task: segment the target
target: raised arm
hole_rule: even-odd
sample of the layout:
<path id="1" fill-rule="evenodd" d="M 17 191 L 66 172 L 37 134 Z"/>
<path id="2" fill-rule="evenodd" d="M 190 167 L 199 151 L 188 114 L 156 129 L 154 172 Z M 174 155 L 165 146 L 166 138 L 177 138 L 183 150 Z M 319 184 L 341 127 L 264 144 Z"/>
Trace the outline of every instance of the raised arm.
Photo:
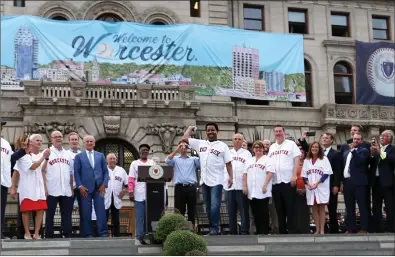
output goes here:
<path id="1" fill-rule="evenodd" d="M 189 142 L 189 138 L 191 134 L 195 129 L 195 126 L 189 126 L 185 132 L 183 136 L 182 141 L 183 141 L 188 144 Z"/>

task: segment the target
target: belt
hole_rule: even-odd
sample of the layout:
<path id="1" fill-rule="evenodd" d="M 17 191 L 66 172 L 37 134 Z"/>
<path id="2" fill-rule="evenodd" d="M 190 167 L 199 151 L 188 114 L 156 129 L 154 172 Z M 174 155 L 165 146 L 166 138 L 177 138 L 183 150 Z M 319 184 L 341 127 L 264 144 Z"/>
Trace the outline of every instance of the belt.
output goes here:
<path id="1" fill-rule="evenodd" d="M 187 184 L 179 183 L 175 185 L 177 186 L 190 187 L 197 185 L 195 184 Z"/>

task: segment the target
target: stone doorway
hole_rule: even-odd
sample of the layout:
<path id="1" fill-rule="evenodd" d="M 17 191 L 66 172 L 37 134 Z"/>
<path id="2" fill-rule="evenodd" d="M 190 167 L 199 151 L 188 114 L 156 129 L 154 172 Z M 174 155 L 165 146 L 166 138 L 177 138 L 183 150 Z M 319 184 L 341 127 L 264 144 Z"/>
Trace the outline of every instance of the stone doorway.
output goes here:
<path id="1" fill-rule="evenodd" d="M 129 173 L 130 164 L 135 160 L 139 158 L 138 152 L 133 145 L 121 139 L 106 138 L 108 139 L 102 139 L 96 142 L 95 150 L 103 153 L 105 156 L 110 153 L 114 153 L 117 157 L 117 165 L 124 168 L 127 173 Z"/>

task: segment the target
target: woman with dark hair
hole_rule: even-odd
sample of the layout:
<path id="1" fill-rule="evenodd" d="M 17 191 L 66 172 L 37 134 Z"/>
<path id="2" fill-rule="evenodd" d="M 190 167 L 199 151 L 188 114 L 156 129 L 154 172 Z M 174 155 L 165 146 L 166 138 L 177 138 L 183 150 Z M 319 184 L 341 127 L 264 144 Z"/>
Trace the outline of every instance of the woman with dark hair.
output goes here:
<path id="1" fill-rule="evenodd" d="M 306 154 L 301 145 L 297 141 L 297 145 L 301 152 L 300 161 L 298 169 L 296 185 L 297 194 L 295 200 L 296 198 L 296 210 L 297 232 L 301 234 L 310 234 L 310 208 L 307 204 L 306 199 L 306 187 L 303 179 L 301 175 L 303 164 Z"/>
<path id="2" fill-rule="evenodd" d="M 266 155 L 264 155 L 268 150 L 261 141 L 255 141 L 252 146 L 255 156 L 247 161 L 247 168 L 244 173 L 243 180 L 243 194 L 248 196 L 249 201 L 254 218 L 256 227 L 256 234 L 269 234 L 269 200 L 272 195 L 272 173 L 274 173 L 274 169 L 269 164 L 271 159 Z"/>
<path id="3" fill-rule="evenodd" d="M 303 164 L 302 172 L 302 176 L 304 181 L 306 185 L 306 192 L 307 204 L 312 207 L 313 218 L 316 226 L 316 230 L 315 234 L 324 234 L 326 212 L 325 214 L 325 207 L 329 202 L 330 192 L 329 175 L 333 174 L 332 170 L 331 165 L 328 159 L 324 154 L 324 150 L 320 144 L 315 141 L 310 145 L 309 150 Z"/>

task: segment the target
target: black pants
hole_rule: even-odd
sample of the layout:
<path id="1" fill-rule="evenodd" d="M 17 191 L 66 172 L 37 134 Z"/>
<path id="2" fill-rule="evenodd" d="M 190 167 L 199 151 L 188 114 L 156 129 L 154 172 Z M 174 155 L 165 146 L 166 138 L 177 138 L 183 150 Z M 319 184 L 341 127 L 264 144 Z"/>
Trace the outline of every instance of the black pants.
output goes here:
<path id="1" fill-rule="evenodd" d="M 271 198 L 258 199 L 254 198 L 249 201 L 251 208 L 251 209 L 253 217 L 254 217 L 256 229 L 256 233 L 259 235 L 265 234 L 266 236 L 269 232 L 269 199 Z"/>
<path id="2" fill-rule="evenodd" d="M 383 199 L 385 205 L 387 221 L 386 224 L 386 232 L 394 232 L 394 215 L 395 217 L 394 208 L 394 187 L 383 187 L 378 184 L 379 182 L 377 178 L 376 185 L 378 186 L 373 187 L 373 222 L 374 232 L 379 233 L 384 232 L 382 206 L 383 208 Z"/>
<path id="3" fill-rule="evenodd" d="M 330 193 L 328 209 L 329 215 L 329 227 L 330 233 L 339 233 L 339 229 L 337 213 L 338 195 L 339 194 L 334 195 L 331 189 Z"/>
<path id="4" fill-rule="evenodd" d="M 3 186 L 1 186 L 1 233 L 3 236 L 3 233 L 5 225 L 5 210 L 7 201 L 8 189 L 7 187 Z"/>
<path id="5" fill-rule="evenodd" d="M 361 228 L 360 229 L 364 231 L 368 231 L 369 225 L 369 214 L 368 210 L 366 192 L 369 188 L 366 186 L 357 186 L 352 183 L 349 179 L 344 179 L 344 196 L 347 215 L 346 219 L 347 225 L 347 231 L 351 233 L 356 233 L 357 231 L 356 219 L 355 206 L 355 202 L 357 202 L 359 210 L 360 216 L 360 224 Z"/>
<path id="6" fill-rule="evenodd" d="M 295 217 L 297 230 L 296 232 L 302 234 L 310 234 L 310 208 L 307 204 L 306 196 L 304 193 L 303 195 L 297 194 L 295 198 L 296 201 L 295 206 L 295 213 L 296 219 Z"/>
<path id="7" fill-rule="evenodd" d="M 111 215 L 112 233 L 113 237 L 119 237 L 120 235 L 120 210 L 115 207 L 114 203 L 114 199 L 112 196 L 112 202 L 110 208 L 106 210 L 107 223 L 109 219 L 110 212 L 111 210 Z"/>
<path id="8" fill-rule="evenodd" d="M 295 217 L 294 213 L 295 211 L 296 187 L 292 187 L 290 183 L 280 183 L 273 186 L 272 192 L 278 218 L 279 226 L 279 234 L 296 234 Z"/>
<path id="9" fill-rule="evenodd" d="M 72 219 L 73 201 L 73 197 L 61 196 L 56 197 L 49 195 L 47 197 L 47 202 L 48 208 L 46 212 L 45 223 L 45 238 L 53 238 L 54 234 L 54 229 L 53 224 L 57 206 L 59 202 L 61 217 L 61 221 L 62 235 L 66 238 L 71 238 L 72 234 Z"/>
<path id="10" fill-rule="evenodd" d="M 83 226 L 83 219 L 82 210 L 81 205 L 82 207 L 81 200 L 81 196 L 80 191 L 77 187 L 75 190 L 74 188 L 74 195 L 73 204 L 76 198 L 77 200 L 78 205 L 79 219 L 79 235 L 82 236 L 84 235 Z"/>
<path id="11" fill-rule="evenodd" d="M 174 203 L 175 208 L 179 210 L 182 215 L 184 216 L 186 211 L 186 207 L 187 207 L 188 213 L 188 221 L 191 221 L 194 226 L 195 224 L 195 219 L 197 196 L 196 185 L 194 184 L 182 185 L 184 184 L 176 184 L 175 187 L 175 205 Z"/>

